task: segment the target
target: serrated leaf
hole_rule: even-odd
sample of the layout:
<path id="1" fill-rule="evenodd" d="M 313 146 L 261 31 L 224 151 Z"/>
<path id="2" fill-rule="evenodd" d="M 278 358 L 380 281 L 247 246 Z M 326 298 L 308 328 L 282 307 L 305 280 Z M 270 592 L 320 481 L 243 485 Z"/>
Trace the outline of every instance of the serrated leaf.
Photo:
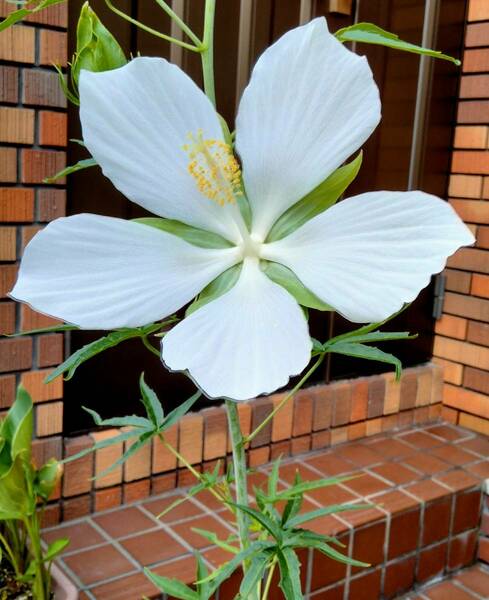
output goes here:
<path id="1" fill-rule="evenodd" d="M 217 534 L 213 532 L 195 527 L 190 528 L 195 532 L 203 537 L 211 543 L 232 554 L 239 554 L 240 550 L 239 547 L 233 546 L 229 543 L 229 539 L 225 541 L 218 538 Z"/>
<path id="2" fill-rule="evenodd" d="M 188 307 L 185 314 L 188 316 L 209 302 L 214 300 L 228 291 L 234 286 L 238 279 L 242 268 L 242 264 L 237 264 L 222 273 L 202 290 L 199 295 Z"/>
<path id="3" fill-rule="evenodd" d="M 266 530 L 279 542 L 281 541 L 283 536 L 281 528 L 274 521 L 264 514 L 259 511 L 247 506 L 242 505 L 230 502 L 229 504 L 240 510 L 244 512 L 250 516 L 256 521 Z"/>
<path id="4" fill-rule="evenodd" d="M 123 417 L 117 417 L 106 419 L 102 419 L 100 415 L 95 411 L 89 408 L 82 406 L 82 409 L 91 415 L 94 421 L 97 426 L 124 427 L 131 427 L 148 429 L 152 428 L 152 423 L 146 418 L 134 415 Z"/>
<path id="5" fill-rule="evenodd" d="M 141 373 L 139 384 L 140 384 L 141 399 L 145 407 L 148 418 L 153 424 L 157 428 L 161 426 L 163 421 L 164 415 L 163 409 L 160 400 L 156 394 L 146 383 L 144 379 L 144 373 Z"/>
<path id="6" fill-rule="evenodd" d="M 55 174 L 54 176 L 46 177 L 43 181 L 44 183 L 51 184 L 64 177 L 71 174 L 90 167 L 97 166 L 97 162 L 92 158 L 85 158 L 87 159 L 82 159 L 75 164 L 68 166 Z"/>
<path id="7" fill-rule="evenodd" d="M 357 476 L 343 476 L 341 477 L 337 477 L 313 480 L 311 481 L 302 481 L 299 483 L 290 487 L 276 495 L 276 500 L 285 500 L 308 492 L 309 491 L 338 484 L 349 480 Z"/>
<path id="8" fill-rule="evenodd" d="M 200 390 L 196 392 L 189 398 L 187 400 L 177 407 L 166 416 L 161 425 L 159 430 L 163 432 L 179 420 L 182 416 L 186 414 L 195 403 L 201 396 L 202 392 Z"/>
<path id="9" fill-rule="evenodd" d="M 159 590 L 175 598 L 182 600 L 199 600 L 199 594 L 184 583 L 176 579 L 172 579 L 152 573 L 148 568 L 144 568 L 144 572 L 147 577 Z"/>
<path id="10" fill-rule="evenodd" d="M 159 330 L 163 325 L 162 323 L 155 323 L 143 327 L 133 328 L 128 328 L 114 331 L 82 347 L 74 353 L 60 365 L 46 378 L 45 382 L 49 383 L 59 376 L 66 372 L 67 374 L 65 378 L 67 380 L 71 379 L 79 366 L 94 356 L 129 339 L 146 336 L 155 331 Z"/>
<path id="11" fill-rule="evenodd" d="M 368 509 L 373 507 L 373 504 L 341 504 L 339 505 L 332 505 L 322 508 L 290 518 L 287 522 L 287 527 L 294 528 L 313 519 L 327 515 L 356 510 Z"/>
<path id="12" fill-rule="evenodd" d="M 96 443 L 92 446 L 83 450 L 76 454 L 69 457 L 63 459 L 62 463 L 67 463 L 72 462 L 81 458 L 92 452 L 108 447 L 112 445 L 121 443 L 131 439 L 140 435 L 140 431 L 136 429 L 132 429 L 134 430 L 124 432 L 120 434 L 113 437 L 102 440 Z"/>
<path id="13" fill-rule="evenodd" d="M 208 575 L 208 570 L 204 561 L 201 554 L 196 550 L 195 554 L 197 565 L 197 582 L 206 579 Z M 212 593 L 210 588 L 210 584 L 206 581 L 202 583 L 197 583 L 197 592 L 200 600 L 208 600 Z"/>
<path id="14" fill-rule="evenodd" d="M 272 469 L 268 478 L 268 493 L 271 497 L 276 495 L 279 476 L 279 472 L 282 455 L 279 455 L 277 459 L 273 463 Z"/>
<path id="15" fill-rule="evenodd" d="M 63 332 L 68 331 L 79 330 L 79 327 L 69 324 L 63 324 L 44 328 L 40 328 L 27 331 L 18 332 L 11 334 L 5 335 L 5 337 L 13 337 L 28 336 L 37 334 L 57 332 Z"/>
<path id="16" fill-rule="evenodd" d="M 290 293 L 297 301 L 301 306 L 323 311 L 333 311 L 334 308 L 323 302 L 304 285 L 291 269 L 279 263 L 268 261 L 261 261 L 260 268 L 271 280 L 280 285 Z"/>
<path id="17" fill-rule="evenodd" d="M 120 458 L 115 461 L 112 465 L 95 476 L 93 479 L 94 480 L 100 479 L 107 475 L 123 464 L 145 445 L 156 435 L 156 431 L 153 430 L 142 433 L 136 441 L 132 442 L 128 449 L 124 452 Z"/>
<path id="18" fill-rule="evenodd" d="M 280 570 L 281 577 L 279 585 L 285 596 L 286 600 L 299 600 L 303 598 L 300 577 L 300 563 L 294 550 L 287 546 L 286 548 L 280 549 L 277 553 L 278 562 Z"/>
<path id="19" fill-rule="evenodd" d="M 311 540 L 304 540 L 304 547 L 314 548 L 336 561 L 341 563 L 350 565 L 358 567 L 368 567 L 371 565 L 368 563 L 362 562 L 349 557 L 341 553 L 324 542 Z"/>
<path id="20" fill-rule="evenodd" d="M 269 557 L 265 555 L 258 555 L 251 560 L 248 568 L 241 582 L 239 593 L 242 600 L 247 600 L 252 597 L 252 594 L 256 589 L 259 582 L 263 576 L 269 562 Z"/>
<path id="21" fill-rule="evenodd" d="M 282 214 L 272 227 L 266 239 L 267 243 L 279 240 L 285 237 L 297 229 L 312 218 L 325 211 L 335 203 L 354 179 L 358 173 L 362 162 L 362 151 L 354 160 L 347 164 L 339 168 L 328 177 L 308 194 Z"/>
<path id="22" fill-rule="evenodd" d="M 375 347 L 367 346 L 362 344 L 344 341 L 346 342 L 339 342 L 327 347 L 325 351 L 343 355 L 390 364 L 394 366 L 396 379 L 399 380 L 401 375 L 402 367 L 401 361 L 393 355 L 385 352 Z"/>
<path id="23" fill-rule="evenodd" d="M 133 221 L 141 224 L 159 229 L 181 238 L 191 244 L 199 247 L 212 249 L 229 248 L 233 246 L 233 244 L 218 234 L 202 229 L 191 226 L 176 220 L 153 217 L 134 218 Z"/>
<path id="24" fill-rule="evenodd" d="M 457 65 L 461 65 L 460 60 L 442 53 L 442 52 L 426 48 L 400 40 L 398 35 L 386 31 L 371 23 L 360 22 L 345 28 L 340 29 L 334 34 L 339 41 L 344 42 L 358 42 L 370 44 L 386 46 L 391 48 L 421 55 L 424 55 L 449 61 Z"/>

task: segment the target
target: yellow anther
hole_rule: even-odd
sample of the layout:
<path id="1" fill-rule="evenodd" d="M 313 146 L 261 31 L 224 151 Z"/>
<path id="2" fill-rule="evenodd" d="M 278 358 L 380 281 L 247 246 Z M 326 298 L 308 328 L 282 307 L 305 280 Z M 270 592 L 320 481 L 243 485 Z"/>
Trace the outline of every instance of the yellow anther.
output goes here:
<path id="1" fill-rule="evenodd" d="M 196 135 L 190 133 L 186 136 L 190 143 L 186 143 L 182 147 L 190 159 L 187 168 L 189 173 L 193 177 L 200 192 L 208 198 L 215 201 L 222 207 L 227 203 L 235 203 L 237 195 L 241 194 L 241 172 L 239 164 L 232 152 L 232 147 L 220 140 L 203 138 L 203 132 L 200 128 Z"/>

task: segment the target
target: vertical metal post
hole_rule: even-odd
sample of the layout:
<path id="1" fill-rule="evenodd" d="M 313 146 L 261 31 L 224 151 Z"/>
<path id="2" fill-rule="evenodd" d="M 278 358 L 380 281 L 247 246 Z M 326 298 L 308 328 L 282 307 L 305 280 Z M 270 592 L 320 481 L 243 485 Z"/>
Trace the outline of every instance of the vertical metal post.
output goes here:
<path id="1" fill-rule="evenodd" d="M 183 48 L 174 44 L 170 44 L 170 59 L 172 63 L 182 68 L 183 60 Z M 180 18 L 184 19 L 185 7 L 185 0 L 172 0 L 171 6 L 173 10 Z M 176 39 L 182 40 L 184 36 L 182 31 L 172 19 L 171 24 L 171 36 Z"/>
<path id="2" fill-rule="evenodd" d="M 236 107 L 239 102 L 239 100 L 248 80 L 250 68 L 252 33 L 254 0 L 240 0 L 239 28 L 238 37 L 237 75 L 236 76 Z"/>
<path id="3" fill-rule="evenodd" d="M 300 5 L 300 15 L 299 20 L 301 25 L 307 23 L 312 19 L 313 13 L 313 0 L 301 0 Z"/>

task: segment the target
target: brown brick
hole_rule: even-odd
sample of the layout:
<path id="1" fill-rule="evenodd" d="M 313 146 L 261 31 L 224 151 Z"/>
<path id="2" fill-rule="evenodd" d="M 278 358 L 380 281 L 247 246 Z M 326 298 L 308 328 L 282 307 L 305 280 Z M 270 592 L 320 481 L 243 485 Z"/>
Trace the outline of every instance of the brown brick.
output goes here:
<path id="1" fill-rule="evenodd" d="M 464 367 L 462 365 L 437 357 L 433 357 L 432 360 L 435 364 L 440 365 L 443 369 L 444 381 L 458 385 L 462 383 L 463 371 Z"/>
<path id="2" fill-rule="evenodd" d="M 238 403 L 238 413 L 240 428 L 243 437 L 247 437 L 251 431 L 251 422 L 252 412 L 251 407 L 249 403 Z M 228 451 L 230 451 L 230 443 L 228 443 Z"/>
<path id="3" fill-rule="evenodd" d="M 347 434 L 348 440 L 350 441 L 363 438 L 366 436 L 366 420 L 361 422 L 355 423 L 348 425 L 348 429 Z"/>
<path id="4" fill-rule="evenodd" d="M 16 67 L 6 66 L 0 66 L 0 102 L 7 103 L 18 103 L 18 70 Z"/>
<path id="5" fill-rule="evenodd" d="M 111 509 L 121 505 L 122 501 L 122 486 L 116 486 L 106 489 L 100 489 L 95 492 L 94 506 L 94 510 L 97 512 Z"/>
<path id="6" fill-rule="evenodd" d="M 121 483 L 122 477 L 122 466 L 120 465 L 100 478 L 100 474 L 109 469 L 117 460 L 121 458 L 123 450 L 123 444 L 120 442 L 95 451 L 95 477 L 94 484 L 95 488 L 102 488 L 107 487 Z M 103 431 L 96 431 L 91 433 L 92 438 L 95 443 L 109 439 L 119 435 L 119 430 L 114 429 Z M 97 506 L 95 510 L 100 510 Z"/>
<path id="7" fill-rule="evenodd" d="M 471 72 L 480 72 L 489 71 L 489 49 L 485 48 L 483 49 L 469 49 L 465 50 L 463 59 L 463 63 L 462 67 L 464 73 Z"/>
<path id="8" fill-rule="evenodd" d="M 333 407 L 332 426 L 336 427 L 347 424 L 349 421 L 351 410 L 351 397 L 352 391 L 350 382 L 337 382 L 330 385 L 333 391 L 334 403 Z"/>
<path id="9" fill-rule="evenodd" d="M 136 481 L 129 483 L 124 484 L 123 489 L 124 499 L 124 503 L 132 503 L 148 497 L 150 494 L 150 479 L 143 479 L 145 480 Z"/>
<path id="10" fill-rule="evenodd" d="M 489 407 L 488 396 L 474 391 L 447 384 L 445 384 L 443 402 L 447 405 L 458 410 L 471 413 L 489 420 Z"/>
<path id="11" fill-rule="evenodd" d="M 48 327 L 56 325 L 60 323 L 60 321 L 54 318 L 34 311 L 28 305 L 24 304 L 21 307 L 21 331 L 29 331 L 35 329 Z"/>
<path id="12" fill-rule="evenodd" d="M 469 123 L 477 123 L 486 122 L 489 118 L 489 100 L 469 100 L 459 102 L 457 116 L 457 122 L 462 124 Z"/>
<path id="13" fill-rule="evenodd" d="M 33 463 L 38 467 L 46 463 L 49 459 L 54 458 L 58 460 L 62 460 L 62 447 L 63 445 L 61 435 L 47 439 L 39 440 L 33 440 L 32 447 Z"/>
<path id="14" fill-rule="evenodd" d="M 28 15 L 25 19 L 26 22 L 36 23 L 44 25 L 49 25 L 66 28 L 68 24 L 68 5 L 64 3 L 50 6 L 40 11 Z"/>
<path id="15" fill-rule="evenodd" d="M 398 413 L 400 409 L 400 401 L 401 387 L 400 382 L 395 380 L 395 375 L 393 372 L 389 372 L 382 375 L 385 381 L 386 388 L 385 389 L 385 394 L 383 414 L 385 415 Z"/>
<path id="16" fill-rule="evenodd" d="M 331 426 L 333 410 L 334 398 L 333 390 L 331 386 L 315 386 L 315 402 L 313 418 L 313 430 L 318 431 L 329 428 Z"/>
<path id="17" fill-rule="evenodd" d="M 271 438 L 272 442 L 277 442 L 283 440 L 289 440 L 292 436 L 292 426 L 294 410 L 294 405 L 295 399 L 291 397 L 274 416 L 272 422 L 272 427 Z M 287 393 L 286 392 L 281 394 L 274 394 L 272 398 L 274 410 L 284 398 Z"/>
<path id="18" fill-rule="evenodd" d="M 16 245 L 17 235 L 17 229 L 14 227 L 0 227 L 0 261 L 15 261 L 17 257 Z"/>
<path id="19" fill-rule="evenodd" d="M 445 314 L 442 318 L 436 321 L 435 326 L 435 332 L 445 336 L 465 340 L 467 329 L 467 319 Z"/>
<path id="20" fill-rule="evenodd" d="M 350 419 L 351 422 L 362 421 L 367 418 L 368 396 L 369 383 L 368 380 L 362 379 L 361 380 L 352 382 L 351 408 Z"/>
<path id="21" fill-rule="evenodd" d="M 5 372 L 29 369 L 32 364 L 32 338 L 19 338 L 17 339 L 0 339 L 0 372 Z"/>
<path id="22" fill-rule="evenodd" d="M 476 344 L 484 345 L 489 346 L 489 324 L 472 321 L 468 322 L 467 340 Z"/>
<path id="23" fill-rule="evenodd" d="M 152 473 L 158 473 L 175 470 L 177 467 L 177 461 L 175 456 L 167 449 L 159 438 L 155 437 L 153 440 L 152 467 Z M 164 432 L 164 438 L 166 442 L 176 449 L 178 445 L 178 424 L 175 424 Z"/>
<path id="24" fill-rule="evenodd" d="M 171 471 L 171 472 L 156 476 L 152 478 L 152 493 L 156 495 L 175 488 L 177 484 L 176 475 L 176 471 Z"/>
<path id="25" fill-rule="evenodd" d="M 489 6 L 485 0 L 469 0 L 468 19 L 469 22 L 474 21 L 478 21 L 489 20 Z"/>
<path id="26" fill-rule="evenodd" d="M 261 446 L 263 447 L 254 448 L 250 449 L 248 453 L 249 459 L 249 464 L 250 468 L 256 468 L 270 461 L 270 446 Z"/>
<path id="27" fill-rule="evenodd" d="M 489 370 L 489 348 L 476 345 L 469 343 L 438 336 L 435 338 L 434 353 L 437 355 L 459 363 L 484 369 Z"/>
<path id="28" fill-rule="evenodd" d="M 0 302 L 0 335 L 7 335 L 11 334 L 15 332 L 15 302 Z"/>
<path id="29" fill-rule="evenodd" d="M 466 367 L 464 371 L 464 377 L 463 381 L 464 387 L 472 389 L 487 395 L 489 396 L 489 372 L 478 369 L 471 367 Z"/>
<path id="30" fill-rule="evenodd" d="M 23 253 L 27 245 L 32 239 L 43 227 L 39 225 L 29 225 L 21 228 L 21 253 Z"/>
<path id="31" fill-rule="evenodd" d="M 42 368 L 60 364 L 63 359 L 63 334 L 56 333 L 37 336 L 38 352 L 38 366 Z"/>
<path id="32" fill-rule="evenodd" d="M 468 25 L 466 29 L 465 44 L 466 47 L 472 47 L 483 46 L 487 45 L 487 41 L 489 38 L 489 23 L 473 23 Z"/>
<path id="33" fill-rule="evenodd" d="M 24 69 L 23 74 L 23 79 L 24 83 L 22 99 L 24 104 L 39 106 L 45 106 L 65 108 L 67 104 L 66 99 L 60 87 L 57 72 L 45 70 L 32 70 Z"/>
<path id="34" fill-rule="evenodd" d="M 63 113 L 51 111 L 39 111 L 39 144 L 45 146 L 66 146 L 67 142 L 67 115 Z"/>
<path id="35" fill-rule="evenodd" d="M 482 176 L 476 175 L 450 175 L 448 194 L 452 197 L 471 198 L 480 199 L 482 192 L 482 184 L 483 180 Z"/>
<path id="36" fill-rule="evenodd" d="M 51 400 L 59 399 L 63 397 L 63 381 L 62 377 L 58 377 L 53 381 L 49 383 L 44 383 L 45 378 L 54 370 L 51 369 L 44 369 L 42 370 L 32 371 L 22 374 L 21 378 L 21 382 L 32 397 L 33 402 L 43 402 Z"/>
<path id="37" fill-rule="evenodd" d="M 485 98 L 489 97 L 489 75 L 486 74 L 482 75 L 466 75 L 461 78 L 460 91 L 460 98 Z"/>
<path id="38" fill-rule="evenodd" d="M 204 419 L 204 434 L 203 441 L 204 445 L 203 454 L 204 461 L 225 457 L 227 448 L 227 419 L 224 407 L 213 407 L 202 412 Z"/>
<path id="39" fill-rule="evenodd" d="M 38 209 L 39 213 L 38 218 L 40 222 L 49 222 L 66 214 L 66 190 L 63 190 L 51 188 L 43 188 L 38 191 Z"/>
<path id="40" fill-rule="evenodd" d="M 400 404 L 400 409 L 403 410 L 414 408 L 416 406 L 417 386 L 417 378 L 415 373 L 407 372 L 403 374 L 401 381 Z"/>
<path id="41" fill-rule="evenodd" d="M 274 408 L 272 399 L 268 397 L 264 397 L 253 401 L 251 408 L 252 408 L 252 422 L 251 426 L 252 432 L 261 425 L 270 414 Z M 253 448 L 269 444 L 271 441 L 272 423 L 269 421 L 254 438 L 251 443 L 251 447 Z"/>
<path id="42" fill-rule="evenodd" d="M 10 407 L 13 403 L 15 398 L 16 388 L 16 379 L 15 375 L 2 375 L 0 378 L 0 408 L 4 409 Z"/>
<path id="43" fill-rule="evenodd" d="M 489 276 L 486 275 L 474 274 L 472 278 L 472 284 L 471 291 L 472 295 L 489 298 Z M 488 255 L 488 261 L 489 259 L 489 253 Z"/>
<path id="44" fill-rule="evenodd" d="M 489 322 L 489 303 L 486 299 L 472 297 L 448 292 L 445 297 L 445 311 L 449 313 L 474 319 L 486 322 Z"/>
<path id="45" fill-rule="evenodd" d="M 449 269 L 445 269 L 444 273 L 446 277 L 446 290 L 463 293 L 469 293 L 470 289 L 471 281 L 471 274 L 466 272 Z"/>
<path id="46" fill-rule="evenodd" d="M 294 437 L 309 435 L 312 430 L 312 426 L 314 402 L 314 392 L 308 389 L 304 389 L 297 392 L 294 398 L 294 413 L 292 433 Z M 294 446 L 292 452 L 294 455 Z M 296 443 L 296 449 L 298 446 Z"/>
<path id="47" fill-rule="evenodd" d="M 49 65 L 54 64 L 62 66 L 66 66 L 67 62 L 67 34 L 66 32 L 41 29 L 39 32 L 39 41 L 40 63 L 42 65 Z"/>
<path id="48" fill-rule="evenodd" d="M 385 379 L 380 376 L 370 378 L 369 385 L 368 410 L 367 416 L 370 419 L 383 415 L 386 386 Z"/>
<path id="49" fill-rule="evenodd" d="M 51 402 L 39 405 L 36 409 L 36 433 L 39 437 L 52 435 L 57 433 L 61 433 L 63 429 L 63 402 Z"/>
<path id="50" fill-rule="evenodd" d="M 457 126 L 455 130 L 454 147 L 458 149 L 484 149 L 487 147 L 488 133 L 489 130 L 487 126 L 469 126 Z"/>
<path id="51" fill-rule="evenodd" d="M 5 298 L 6 296 L 14 286 L 17 275 L 17 265 L 0 265 L 0 298 Z"/>
<path id="52" fill-rule="evenodd" d="M 33 63 L 35 59 L 35 30 L 30 27 L 26 27 L 22 25 L 16 25 L 3 30 L 0 36 L 0 60 L 27 63 Z"/>
<path id="53" fill-rule="evenodd" d="M 203 416 L 196 413 L 186 415 L 179 421 L 179 453 L 191 464 L 196 464 L 202 462 L 203 444 Z M 183 464 L 178 465 L 183 467 Z"/>
<path id="54" fill-rule="evenodd" d="M 0 149 L 0 182 L 12 183 L 17 181 L 17 148 L 4 147 Z"/>
<path id="55" fill-rule="evenodd" d="M 489 151 L 471 151 L 467 150 L 461 151 L 457 150 L 453 152 L 452 159 L 452 170 L 454 173 L 473 174 L 489 174 Z"/>
<path id="56" fill-rule="evenodd" d="M 0 107 L 0 141 L 3 142 L 21 144 L 32 144 L 34 141 L 34 110 L 21 108 L 9 107 Z"/>
<path id="57" fill-rule="evenodd" d="M 417 372 L 417 380 L 418 384 L 417 386 L 416 405 L 417 407 L 429 405 L 431 402 L 432 393 L 433 375 L 431 369 L 419 369 Z"/>
<path id="58" fill-rule="evenodd" d="M 72 498 L 67 500 L 63 500 L 62 504 L 63 520 L 66 521 L 83 517 L 88 515 L 91 511 L 91 496 L 88 494 L 77 498 Z"/>
<path id="59" fill-rule="evenodd" d="M 489 418 L 482 418 L 462 412 L 460 412 L 459 419 L 459 425 L 468 429 L 475 431 L 484 435 L 489 436 Z"/>
<path id="60" fill-rule="evenodd" d="M 73 462 L 65 463 L 63 479 L 63 496 L 67 497 L 74 496 L 90 492 L 92 484 L 91 479 L 93 472 L 94 454 L 90 453 Z M 65 438 L 64 442 L 65 448 L 65 457 L 70 457 L 75 455 L 82 451 L 92 447 L 93 442 L 89 435 L 84 435 L 71 438 Z"/>
<path id="61" fill-rule="evenodd" d="M 34 217 L 34 191 L 31 189 L 17 188 L 0 188 L 0 221 L 7 222 L 25 222 L 32 221 Z"/>
<path id="62" fill-rule="evenodd" d="M 441 416 L 443 420 L 453 424 L 456 425 L 458 424 L 458 419 L 459 411 L 443 406 Z"/>
<path id="63" fill-rule="evenodd" d="M 477 246 L 482 248 L 489 249 L 489 227 L 481 226 L 478 227 L 477 236 Z"/>
<path id="64" fill-rule="evenodd" d="M 46 177 L 51 177 L 61 170 L 66 166 L 66 153 L 61 151 L 47 150 L 39 150 L 23 149 L 21 152 L 22 174 L 22 183 L 42 183 Z M 57 186 L 65 183 L 65 177 L 56 181 Z"/>
<path id="65" fill-rule="evenodd" d="M 123 466 L 123 474 L 124 472 L 123 481 L 128 482 L 150 477 L 151 473 L 151 443 L 147 443 L 128 459 Z M 124 443 L 124 451 L 127 451 L 133 444 L 136 440 L 136 437 L 132 440 L 129 440 Z M 129 431 L 130 428 L 124 429 Z"/>

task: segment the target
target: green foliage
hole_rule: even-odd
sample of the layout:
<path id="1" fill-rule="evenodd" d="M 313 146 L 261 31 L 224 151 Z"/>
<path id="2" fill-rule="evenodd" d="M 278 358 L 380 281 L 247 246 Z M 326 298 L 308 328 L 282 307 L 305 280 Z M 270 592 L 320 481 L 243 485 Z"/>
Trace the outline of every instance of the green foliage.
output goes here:
<path id="1" fill-rule="evenodd" d="M 50 6 L 67 1 L 65 0 L 39 0 L 37 1 L 25 2 L 25 7 L 19 9 L 9 14 L 4 20 L 0 22 L 0 32 L 21 21 L 26 17 L 30 15 L 38 12 Z M 27 8 L 28 6 L 32 6 L 32 8 Z"/>
<path id="2" fill-rule="evenodd" d="M 132 219 L 136 222 L 160 229 L 183 239 L 189 243 L 204 248 L 209 248 L 213 249 L 220 248 L 228 248 L 233 247 L 231 243 L 218 234 L 188 225 L 176 220 L 153 217 L 144 217 L 142 218 Z"/>
<path id="3" fill-rule="evenodd" d="M 238 264 L 229 268 L 220 275 L 204 288 L 197 297 L 188 307 L 186 311 L 186 316 L 188 316 L 209 302 L 216 299 L 231 289 L 237 281 L 241 272 L 242 264 Z"/>
<path id="4" fill-rule="evenodd" d="M 43 180 L 44 183 L 51 184 L 55 182 L 59 179 L 78 171 L 95 166 L 97 166 L 97 162 L 92 158 L 88 158 L 78 161 L 76 164 L 68 166 L 55 174 L 54 176 L 48 177 Z"/>
<path id="5" fill-rule="evenodd" d="M 35 598 L 42 600 L 50 599 L 50 585 L 49 566 L 52 561 L 68 544 L 68 540 L 64 538 L 53 542 L 44 553 L 41 544 L 38 504 L 48 500 L 60 479 L 62 470 L 60 462 L 53 458 L 38 469 L 32 463 L 33 406 L 31 398 L 23 387 L 19 385 L 15 402 L 0 425 L 0 553 L 10 564 L 18 581 L 31 585 Z"/>
<path id="6" fill-rule="evenodd" d="M 66 373 L 65 379 L 68 380 L 72 378 L 77 368 L 82 364 L 94 356 L 127 340 L 138 338 L 142 340 L 147 340 L 148 336 L 159 331 L 164 327 L 176 321 L 175 318 L 171 317 L 165 321 L 134 328 L 125 328 L 116 330 L 82 347 L 74 353 L 60 365 L 46 378 L 45 382 L 48 383 L 60 376 Z"/>
<path id="7" fill-rule="evenodd" d="M 323 212 L 333 205 L 337 201 L 357 175 L 362 163 L 362 151 L 354 160 L 347 164 L 339 168 L 303 198 L 283 213 L 275 223 L 269 233 L 266 240 L 268 242 L 276 241 L 285 237 L 297 229 L 312 218 Z"/>
<path id="8" fill-rule="evenodd" d="M 139 450 L 155 437 L 164 438 L 164 432 L 185 414 L 186 414 L 201 395 L 201 391 L 197 392 L 176 408 L 165 416 L 160 402 L 154 391 L 145 383 L 144 374 L 141 374 L 140 382 L 141 401 L 145 409 L 146 417 L 141 417 L 136 415 L 103 419 L 96 411 L 83 407 L 93 417 L 95 424 L 99 426 L 122 427 L 130 427 L 131 429 L 113 437 L 105 439 L 82 451 L 64 460 L 65 463 L 74 461 L 92 452 L 120 443 L 132 442 L 119 459 L 108 468 L 99 474 L 97 478 L 103 477 L 125 462 Z"/>
<path id="9" fill-rule="evenodd" d="M 18 332 L 10 335 L 6 335 L 6 337 L 14 337 L 27 336 L 44 333 L 62 332 L 76 330 L 80 329 L 77 326 L 69 324 L 63 324 L 44 328 L 40 328 L 27 331 Z"/>
<path id="10" fill-rule="evenodd" d="M 417 54 L 424 55 L 449 61 L 458 66 L 461 64 L 459 59 L 443 54 L 439 51 L 433 50 L 419 46 L 400 40 L 398 35 L 386 31 L 373 24 L 361 22 L 338 30 L 335 35 L 340 42 L 360 42 L 370 44 L 380 45 L 399 50 Z"/>

